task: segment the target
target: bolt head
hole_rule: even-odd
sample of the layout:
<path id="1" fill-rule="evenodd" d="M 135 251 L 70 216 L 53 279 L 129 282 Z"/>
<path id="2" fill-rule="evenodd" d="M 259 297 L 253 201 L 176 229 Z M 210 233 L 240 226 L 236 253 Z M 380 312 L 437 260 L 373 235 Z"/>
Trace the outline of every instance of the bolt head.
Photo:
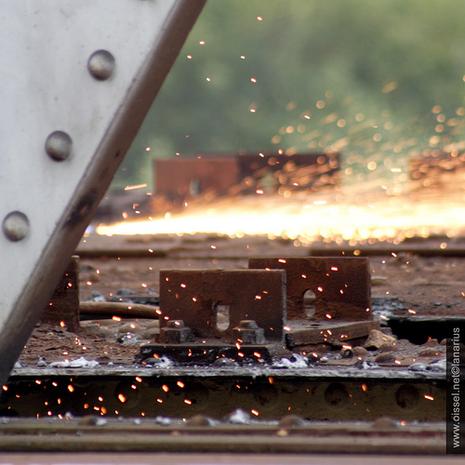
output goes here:
<path id="1" fill-rule="evenodd" d="M 66 133 L 62 131 L 53 131 L 47 138 L 45 144 L 45 148 L 46 152 L 53 160 L 58 161 L 63 161 L 67 159 L 71 155 L 72 145 L 72 140 L 70 136 Z"/>
<path id="2" fill-rule="evenodd" d="M 235 339 L 242 341 L 243 344 L 262 344 L 266 342 L 263 328 L 258 327 L 254 321 L 256 328 L 244 328 L 239 326 L 234 328 L 232 332 Z"/>
<path id="3" fill-rule="evenodd" d="M 187 327 L 179 329 L 169 328 L 165 327 L 160 330 L 160 341 L 166 343 L 173 344 L 177 344 L 184 343 L 192 341 L 193 337 L 191 330 Z"/>
<path id="4" fill-rule="evenodd" d="M 115 58 L 109 51 L 105 50 L 98 50 L 93 52 L 89 58 L 87 65 L 89 73 L 97 80 L 106 80 L 110 78 L 114 71 L 115 65 Z"/>
<path id="5" fill-rule="evenodd" d="M 13 211 L 8 214 L 4 219 L 2 225 L 3 232 L 8 239 L 13 242 L 21 241 L 28 235 L 30 227 L 29 221 L 27 217 L 24 213 L 17 211 Z"/>
<path id="6" fill-rule="evenodd" d="M 166 326 L 170 328 L 184 328 L 185 326 L 184 321 L 182 320 L 169 320 L 166 322 Z"/>

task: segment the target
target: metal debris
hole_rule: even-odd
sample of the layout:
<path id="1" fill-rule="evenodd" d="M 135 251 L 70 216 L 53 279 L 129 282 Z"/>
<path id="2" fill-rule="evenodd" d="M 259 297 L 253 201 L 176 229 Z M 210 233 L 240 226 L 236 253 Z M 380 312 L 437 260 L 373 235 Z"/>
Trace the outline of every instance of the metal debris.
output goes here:
<path id="1" fill-rule="evenodd" d="M 380 331 L 375 329 L 370 331 L 369 336 L 364 346 L 365 348 L 370 350 L 377 349 L 381 349 L 383 346 L 392 348 L 396 346 L 397 340 L 395 337 L 391 336 Z"/>

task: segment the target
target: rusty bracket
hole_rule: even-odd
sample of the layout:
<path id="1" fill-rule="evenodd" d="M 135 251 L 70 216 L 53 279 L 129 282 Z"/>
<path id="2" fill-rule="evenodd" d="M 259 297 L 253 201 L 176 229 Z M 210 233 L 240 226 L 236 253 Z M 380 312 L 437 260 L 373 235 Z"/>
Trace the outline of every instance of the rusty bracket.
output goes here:
<path id="1" fill-rule="evenodd" d="M 220 338 L 224 341 L 235 343 L 237 339 L 237 329 L 243 320 L 254 320 L 259 327 L 263 329 L 265 339 L 269 342 L 283 342 L 283 328 L 286 315 L 285 288 L 285 272 L 281 270 L 171 270 L 160 272 L 160 308 L 161 312 L 160 327 L 166 326 L 169 320 L 182 320 L 192 331 L 195 338 Z"/>
<path id="2" fill-rule="evenodd" d="M 371 308 L 371 294 L 369 264 L 367 258 L 339 257 L 304 257 L 302 258 L 250 258 L 249 263 L 249 269 L 282 269 L 286 271 L 287 277 L 287 313 L 289 319 L 308 319 L 304 306 L 304 293 L 310 289 L 315 295 L 315 320 L 367 320 L 372 319 Z"/>
<path id="3" fill-rule="evenodd" d="M 321 343 L 342 344 L 354 339 L 366 337 L 371 329 L 375 329 L 380 325 L 373 318 L 371 308 L 371 294 L 369 264 L 368 259 L 364 258 L 342 257 L 305 257 L 303 258 L 253 258 L 249 260 L 249 268 L 282 269 L 286 271 L 287 277 L 287 293 L 286 297 L 289 321 L 286 326 L 286 343 L 290 348 Z M 309 316 L 306 311 L 304 300 L 304 295 L 309 290 L 314 293 L 314 315 Z"/>
<path id="4" fill-rule="evenodd" d="M 264 270 L 172 270 L 160 272 L 160 336 L 159 343 L 142 346 L 139 359 L 170 357 L 178 362 L 213 363 L 217 360 L 227 358 L 242 362 L 268 362 L 272 359 L 270 353 L 284 348 L 285 339 L 284 328 L 286 315 L 285 284 L 285 272 L 281 270 L 268 271 Z"/>
<path id="5" fill-rule="evenodd" d="M 45 309 L 41 319 L 42 322 L 66 327 L 69 331 L 75 331 L 79 329 L 80 314 L 79 313 L 79 256 L 73 255 L 69 264 L 61 280 L 56 288 L 48 305 Z"/>

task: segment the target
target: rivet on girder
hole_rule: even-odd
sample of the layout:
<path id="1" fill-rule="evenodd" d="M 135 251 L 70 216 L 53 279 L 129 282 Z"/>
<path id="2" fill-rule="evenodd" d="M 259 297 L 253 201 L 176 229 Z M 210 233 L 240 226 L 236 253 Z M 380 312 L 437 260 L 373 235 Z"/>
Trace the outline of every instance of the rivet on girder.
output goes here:
<path id="1" fill-rule="evenodd" d="M 98 50 L 90 55 L 87 65 L 88 69 L 90 73 L 95 79 L 100 80 L 105 80 L 109 78 L 113 73 L 115 65 L 115 58 L 111 53 L 106 50 Z"/>
<path id="2" fill-rule="evenodd" d="M 8 214 L 4 219 L 2 224 L 2 228 L 3 232 L 7 238 L 11 241 L 16 242 L 21 240 L 25 238 L 28 234 L 30 228 L 29 221 L 27 217 L 24 213 L 17 211 L 13 211 Z"/>
<path id="3" fill-rule="evenodd" d="M 56 161 L 63 161 L 67 159 L 71 154 L 72 146 L 72 140 L 70 136 L 66 133 L 62 131 L 53 131 L 47 138 L 45 144 L 45 149 L 47 153 L 50 157 Z"/>

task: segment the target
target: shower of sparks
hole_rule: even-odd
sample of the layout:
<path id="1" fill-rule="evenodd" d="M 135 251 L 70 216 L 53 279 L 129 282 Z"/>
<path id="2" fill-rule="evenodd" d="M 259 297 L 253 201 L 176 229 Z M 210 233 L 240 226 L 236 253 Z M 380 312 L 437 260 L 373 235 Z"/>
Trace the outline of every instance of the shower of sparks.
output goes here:
<path id="1" fill-rule="evenodd" d="M 328 91 L 323 96 L 300 110 L 299 103 L 291 101 L 285 107 L 287 111 L 295 112 L 294 120 L 278 129 L 271 139 L 277 153 L 289 157 L 279 172 L 261 172 L 256 179 L 246 178 L 233 188 L 229 196 L 219 197 L 210 192 L 191 198 L 184 202 L 184 208 L 174 208 L 171 212 L 155 208 L 156 213 L 147 218 L 97 225 L 96 232 L 101 235 L 216 234 L 239 237 L 256 235 L 294 240 L 296 245 L 309 244 L 315 240 L 358 243 L 374 240 L 398 242 L 411 237 L 428 237 L 432 235 L 458 236 L 465 234 L 465 142 L 462 138 L 465 127 L 465 107 L 458 107 L 447 116 L 442 105 L 436 104 L 431 108 L 430 123 L 417 121 L 407 135 L 402 124 L 395 124 L 391 113 L 385 112 L 376 119 L 355 109 L 344 115 L 338 113 L 332 106 L 333 93 Z M 318 162 L 314 166 L 298 167 L 291 157 L 300 152 L 303 143 L 307 148 L 303 151 L 329 154 L 329 162 L 326 167 Z M 341 165 L 335 181 L 323 182 L 322 186 L 312 186 L 312 179 L 328 179 L 329 172 L 335 167 L 331 155 L 341 153 Z M 397 88 L 397 81 L 388 81 L 380 91 L 390 96 Z M 248 108 L 249 113 L 257 112 L 258 104 L 252 101 Z M 250 82 L 256 84 L 256 76 L 249 76 Z M 264 154 L 257 152 L 257 159 L 263 158 Z M 126 190 L 140 187 L 127 185 Z M 441 248 L 448 247 L 445 241 Z"/>
<path id="2" fill-rule="evenodd" d="M 355 187 L 333 193 L 308 195 L 298 192 L 287 198 L 274 194 L 218 199 L 205 205 L 195 204 L 181 212 L 148 219 L 135 220 L 97 226 L 97 233 L 103 235 L 172 234 L 192 234 L 199 233 L 222 234 L 232 237 L 242 237 L 248 235 L 264 235 L 272 239 L 281 237 L 296 240 L 302 244 L 307 244 L 315 240 L 362 242 L 371 239 L 397 241 L 416 236 L 425 237 L 435 234 L 446 234 L 451 237 L 465 233 L 465 195 L 459 191 L 444 198 L 440 195 L 414 193 L 389 196 L 383 194 L 367 193 Z"/>

